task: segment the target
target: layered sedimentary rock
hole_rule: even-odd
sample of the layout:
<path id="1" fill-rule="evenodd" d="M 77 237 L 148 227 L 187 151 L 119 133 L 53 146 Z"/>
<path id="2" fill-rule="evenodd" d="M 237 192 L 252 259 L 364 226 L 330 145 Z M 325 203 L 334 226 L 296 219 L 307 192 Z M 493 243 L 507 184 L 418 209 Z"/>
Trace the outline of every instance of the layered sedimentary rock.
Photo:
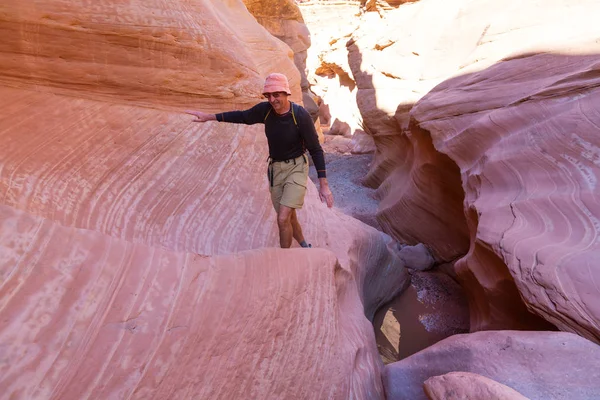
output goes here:
<path id="1" fill-rule="evenodd" d="M 600 354 L 600 346 L 574 334 L 563 332 L 491 331 L 452 336 L 406 359 L 386 366 L 384 383 L 388 400 L 427 400 L 422 386 L 429 378 L 457 371 L 479 374 L 511 388 L 530 399 L 589 400 L 596 398 L 600 388 L 600 371 L 597 367 Z"/>
<path id="2" fill-rule="evenodd" d="M 474 239 L 468 255 L 457 264 L 457 270 L 474 293 L 473 321 L 479 326 L 517 317 L 507 306 L 508 296 L 506 285 L 512 278 L 529 308 L 561 328 L 600 342 L 600 266 L 597 262 L 600 258 L 600 203 L 597 198 L 597 182 L 600 177 L 600 115 L 596 109 L 600 96 L 600 55 L 577 55 L 567 50 L 562 54 L 531 54 L 501 62 L 483 71 L 455 78 L 437 87 L 412 110 L 421 127 L 431 132 L 435 147 L 450 156 L 460 167 Z M 587 47 L 588 53 L 600 52 L 600 47 L 595 43 Z M 583 45 L 577 53 L 587 48 Z"/>
<path id="3" fill-rule="evenodd" d="M 274 247 L 279 245 L 276 216 L 271 205 L 266 174 L 267 144 L 262 128 L 220 123 L 195 124 L 185 115 L 139 107 L 66 97 L 0 87 L 0 104 L 6 112 L 0 123 L 4 145 L 0 150 L 3 165 L 0 174 L 0 190 L 4 204 L 56 221 L 64 225 L 93 230 L 125 240 L 182 251 L 211 255 L 224 254 L 263 247 Z M 330 248 L 345 266 L 351 268 L 365 294 L 365 306 L 371 318 L 377 306 L 406 285 L 408 277 L 400 261 L 387 247 L 390 237 L 319 202 L 315 186 L 310 182 L 305 207 L 298 213 L 307 239 L 315 246 Z"/>
<path id="4" fill-rule="evenodd" d="M 299 100 L 300 77 L 292 59 L 293 55 L 287 47 L 258 26 L 254 18 L 246 10 L 241 0 L 222 1 L 214 0 L 172 1 L 103 1 L 92 3 L 74 3 L 63 0 L 55 0 L 32 3 L 15 0 L 9 0 L 2 3 L 0 53 L 2 57 L 1 83 L 19 87 L 35 85 L 38 90 L 44 87 L 82 97 L 121 99 L 139 104 L 181 107 L 196 107 L 201 105 L 210 110 L 227 109 L 248 106 L 260 99 L 264 77 L 274 70 L 284 73 L 290 78 L 295 100 Z"/>
<path id="5" fill-rule="evenodd" d="M 0 270 L 2 281 L 0 292 L 0 341 L 2 348 L 0 387 L 3 397 L 28 399 L 125 398 L 274 398 L 383 398 L 378 358 L 372 339 L 372 327 L 366 319 L 353 311 L 362 308 L 352 274 L 340 266 L 332 252 L 323 249 L 301 250 L 262 249 L 234 255 L 210 257 L 158 248 L 121 240 L 90 230 L 71 228 L 2 204 L 0 208 Z"/>
<path id="6" fill-rule="evenodd" d="M 3 350 L 0 392 L 32 398 L 128 397 L 226 398 L 263 397 L 276 393 L 282 397 L 381 398 L 380 364 L 368 322 L 377 307 L 406 286 L 408 277 L 400 261 L 388 248 L 390 237 L 319 203 L 315 186 L 309 183 L 305 208 L 298 213 L 307 239 L 322 250 L 268 250 L 240 252 L 279 245 L 275 215 L 270 202 L 266 172 L 267 146 L 262 127 L 192 122 L 189 116 L 172 112 L 184 106 L 207 111 L 220 111 L 254 104 L 261 92 L 263 78 L 275 64 L 291 78 L 293 87 L 299 88 L 299 74 L 295 72 L 288 48 L 269 36 L 239 1 L 218 2 L 206 1 L 160 3 L 104 2 L 87 7 L 54 1 L 29 7 L 17 2 L 2 5 L 0 56 L 0 209 L 0 275 L 1 279 L 0 342 Z"/>
<path id="7" fill-rule="evenodd" d="M 598 205 L 594 197 L 598 167 L 597 114 L 592 111 L 596 98 L 600 28 L 593 16 L 600 12 L 597 1 L 556 1 L 546 8 L 533 3 L 481 1 L 447 2 L 424 0 L 382 13 L 366 13 L 360 18 L 360 27 L 345 41 L 347 46 L 323 57 L 340 61 L 329 69 L 357 84 L 356 97 L 366 130 L 376 140 L 376 160 L 366 180 L 382 196 L 379 219 L 382 228 L 397 239 L 410 244 L 425 243 L 441 262 L 469 255 L 457 264 L 459 277 L 471 300 L 471 329 L 551 328 L 530 312 L 534 312 L 562 329 L 576 332 L 594 340 L 599 340 L 598 269 L 592 260 L 597 259 Z M 442 82 L 430 95 L 424 96 Z"/>

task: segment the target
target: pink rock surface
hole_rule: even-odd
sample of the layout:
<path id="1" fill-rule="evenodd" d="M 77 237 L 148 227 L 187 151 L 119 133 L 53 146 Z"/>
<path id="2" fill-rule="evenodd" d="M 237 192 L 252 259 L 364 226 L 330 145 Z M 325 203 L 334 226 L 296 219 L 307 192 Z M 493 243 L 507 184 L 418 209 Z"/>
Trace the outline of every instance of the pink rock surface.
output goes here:
<path id="1" fill-rule="evenodd" d="M 293 54 L 287 46 L 274 38 L 259 25 L 240 0 L 223 1 L 219 0 L 165 1 L 153 0 L 107 0 L 75 3 L 65 0 L 46 0 L 33 3 L 16 0 L 7 0 L 2 3 L 0 54 L 2 72 L 0 83 L 21 87 L 49 88 L 79 97 L 106 98 L 129 101 L 144 105 L 186 108 L 202 105 L 209 110 L 228 109 L 247 106 L 260 98 L 264 78 L 271 72 L 278 71 L 290 77 L 294 101 L 300 101 L 300 75 L 293 62 Z"/>
<path id="2" fill-rule="evenodd" d="M 493 400 L 528 400 L 528 399 L 509 387 L 477 374 L 462 372 L 452 372 L 447 374 L 430 378 L 424 383 L 424 391 L 430 400 L 476 400 L 480 399 Z"/>
<path id="3" fill-rule="evenodd" d="M 332 252 L 322 249 L 302 250 L 261 249 L 235 255 L 210 257 L 152 247 L 117 239 L 94 231 L 68 227 L 1 204 L 0 209 L 0 344 L 0 391 L 5 398 L 54 399 L 238 398 L 359 399 L 382 398 L 380 363 L 374 345 L 372 327 L 360 312 L 362 306 L 352 274 L 338 263 Z"/>
<path id="4" fill-rule="evenodd" d="M 600 100 L 600 55 L 531 54 L 502 62 L 483 71 L 455 78 L 437 87 L 413 109 L 413 115 L 423 128 L 430 132 L 436 148 L 450 156 L 460 166 L 468 216 L 474 238 L 469 253 L 457 265 L 457 270 L 479 296 L 473 309 L 472 321 L 481 328 L 500 322 L 511 312 L 509 294 L 501 285 L 512 278 L 529 308 L 563 330 L 573 331 L 600 343 L 600 267 L 597 262 L 600 258 L 600 207 L 597 184 L 600 173 L 600 137 L 598 133 L 600 118 L 595 106 Z M 511 274 L 505 279 L 500 278 L 502 268 L 505 263 Z M 600 45 L 587 46 L 587 52 L 600 52 Z M 500 265 L 497 271 L 490 267 L 495 259 Z"/>
<path id="5" fill-rule="evenodd" d="M 456 265 L 462 284 L 467 288 L 471 306 L 471 329 L 551 329 L 537 314 L 560 328 L 600 341 L 600 315 L 597 235 L 600 230 L 596 182 L 599 168 L 598 115 L 594 110 L 597 98 L 600 26 L 594 16 L 600 13 L 600 3 L 592 0 L 556 1 L 544 8 L 534 3 L 483 1 L 448 1 L 424 0 L 389 11 L 362 15 L 355 30 L 322 59 L 329 60 L 330 81 L 345 79 L 356 84 L 356 101 L 367 132 L 375 139 L 375 160 L 366 180 L 382 198 L 378 217 L 381 227 L 396 239 L 409 244 L 426 243 L 438 260 L 449 261 L 468 255 Z"/>
<path id="6" fill-rule="evenodd" d="M 53 1 L 30 7 L 19 2 L 3 3 L 0 50 L 0 223 L 0 321 L 9 321 L 0 325 L 0 392 L 31 398 L 249 398 L 381 398 L 380 365 L 369 320 L 377 307 L 406 286 L 409 278 L 401 262 L 388 248 L 390 237 L 319 202 L 314 185 L 309 184 L 305 207 L 299 214 L 307 239 L 322 250 L 249 250 L 278 246 L 277 228 L 266 181 L 266 139 L 260 126 L 249 127 L 214 123 L 194 124 L 189 117 L 172 111 L 182 107 L 218 111 L 254 103 L 261 92 L 263 76 L 273 67 L 291 76 L 293 86 L 300 87 L 288 48 L 266 33 L 247 12 L 241 1 L 195 1 L 182 3 L 103 2 L 90 7 Z"/>
<path id="7" fill-rule="evenodd" d="M 63 225 L 93 230 L 132 242 L 207 255 L 226 254 L 263 247 L 277 247 L 279 243 L 275 214 L 270 201 L 266 171 L 267 146 L 262 128 L 220 123 L 196 124 L 184 115 L 138 107 L 92 101 L 19 90 L 0 88 L 0 106 L 4 107 L 5 115 L 0 120 L 0 129 L 5 146 L 1 146 L 0 195 L 4 204 L 53 220 Z M 330 248 L 343 264 L 352 270 L 361 289 L 367 314 L 371 319 L 377 307 L 408 285 L 408 276 L 401 261 L 387 247 L 391 239 L 386 235 L 319 202 L 315 186 L 310 182 L 305 207 L 299 213 L 305 236 L 316 247 Z M 44 115 L 43 119 L 31 115 Z"/>
<path id="8" fill-rule="evenodd" d="M 511 388 L 531 399 L 576 400 L 594 400 L 600 392 L 600 371 L 597 366 L 600 355 L 600 346 L 579 336 L 564 332 L 491 331 L 452 336 L 408 358 L 386 366 L 384 382 L 387 400 L 426 400 L 427 397 L 423 391 L 423 384 L 428 378 L 456 371 L 478 374 L 498 382 Z"/>

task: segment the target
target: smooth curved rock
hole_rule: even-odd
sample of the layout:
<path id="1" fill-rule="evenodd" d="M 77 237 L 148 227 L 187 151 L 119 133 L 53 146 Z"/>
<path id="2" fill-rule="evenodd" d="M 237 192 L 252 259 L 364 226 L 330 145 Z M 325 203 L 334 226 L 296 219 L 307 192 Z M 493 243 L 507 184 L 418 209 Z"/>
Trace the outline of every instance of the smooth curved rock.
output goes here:
<path id="1" fill-rule="evenodd" d="M 600 98 L 600 45 L 595 43 L 580 47 L 593 55 L 530 54 L 504 61 L 483 71 L 453 79 L 437 87 L 413 108 L 413 114 L 423 128 L 431 132 L 435 147 L 450 156 L 460 167 L 474 241 L 467 256 L 456 264 L 457 270 L 476 294 L 473 320 L 478 328 L 486 328 L 515 317 L 510 306 L 513 295 L 502 285 L 513 280 L 528 308 L 563 330 L 573 331 L 600 343 L 600 267 L 596 262 L 600 257 L 600 204 L 596 198 L 596 183 L 600 177 L 600 139 L 598 132 L 600 117 L 595 110 Z"/>
<path id="2" fill-rule="evenodd" d="M 452 372 L 447 374 L 430 378 L 424 383 L 424 391 L 430 400 L 478 400 L 482 399 L 491 400 L 530 400 L 511 388 L 480 375 L 466 372 Z"/>
<path id="3" fill-rule="evenodd" d="M 372 327 L 362 314 L 362 305 L 351 273 L 340 266 L 332 252 L 321 249 L 263 249 L 232 255 L 211 257 L 150 247 L 113 238 L 94 231 L 72 228 L 2 205 L 0 209 L 0 319 L 1 369 L 0 390 L 4 397 L 29 399 L 128 398 L 138 399 L 157 398 L 299 398 L 364 399 L 383 398 L 379 359 L 375 349 Z"/>
<path id="4" fill-rule="evenodd" d="M 551 399 L 556 400 L 594 400 L 600 391 L 600 371 L 597 366 L 600 355 L 600 346 L 579 336 L 564 332 L 490 331 L 451 336 L 420 352 L 403 360 L 386 366 L 384 381 L 387 400 L 428 400 L 423 391 L 423 384 L 428 378 L 456 371 L 470 372 L 481 375 L 514 389 L 523 395 L 533 400 Z"/>
<path id="5" fill-rule="evenodd" d="M 17 90 L 0 88 L 0 106 L 4 107 L 7 116 L 0 121 L 5 146 L 0 147 L 0 157 L 3 161 L 0 173 L 0 198 L 4 204 L 53 220 L 63 225 L 93 230 L 121 239 L 156 247 L 208 255 L 225 254 L 264 247 L 278 247 L 279 240 L 275 213 L 271 205 L 266 174 L 267 145 L 262 127 L 215 123 L 195 124 L 186 116 L 163 111 Z M 409 277 L 401 261 L 387 247 L 391 240 L 389 236 L 320 203 L 315 185 L 310 182 L 304 208 L 298 214 L 306 237 L 314 246 L 331 249 L 343 265 L 351 269 L 358 283 L 368 317 L 372 318 L 375 310 L 408 285 Z M 47 115 L 44 119 L 30 118 L 31 112 Z M 36 104 L 24 113 L 27 104 Z"/>
<path id="6" fill-rule="evenodd" d="M 263 71 L 274 66 L 291 76 L 294 87 L 299 88 L 299 78 L 286 47 L 265 32 L 238 0 L 163 3 L 105 2 L 91 9 L 78 4 L 67 8 L 57 0 L 28 9 L 20 3 L 3 4 L 3 40 L 0 49 L 0 208 L 2 213 L 0 233 L 0 322 L 0 343 L 1 393 L 30 398 L 215 398 L 270 397 L 381 398 L 380 365 L 369 320 L 378 306 L 407 286 L 409 277 L 400 260 L 387 249 L 391 237 L 320 203 L 315 186 L 310 183 L 304 208 L 298 213 L 307 238 L 316 248 L 314 254 L 300 249 L 243 251 L 278 246 L 277 224 L 268 193 L 265 158 L 268 149 L 262 127 L 192 122 L 190 117 L 173 111 L 182 107 L 218 111 L 254 103 L 262 88 Z M 172 88 L 161 67 L 192 86 Z M 207 63 L 206 72 L 198 73 L 197 56 Z M 205 89 L 200 96 L 193 88 L 201 83 Z M 52 42 L 52 54 L 40 49 Z M 226 83 L 236 89 L 223 93 Z"/>
<path id="7" fill-rule="evenodd" d="M 592 0 L 556 1 L 544 8 L 533 3 L 459 0 L 455 2 L 424 0 L 381 13 L 367 13 L 349 23 L 360 26 L 349 35 L 339 36 L 329 54 L 320 57 L 327 62 L 330 83 L 348 75 L 357 86 L 356 100 L 366 132 L 372 135 L 376 145 L 375 160 L 365 181 L 382 197 L 378 219 L 383 229 L 401 243 L 426 243 L 438 261 L 453 261 L 466 255 L 457 265 L 457 273 L 469 296 L 472 316 L 471 329 L 553 329 L 550 324 L 600 342 L 600 308 L 598 300 L 598 260 L 599 209 L 595 187 L 598 174 L 598 116 L 593 110 L 597 100 L 600 26 L 595 17 L 600 11 L 600 3 Z"/>
<path id="8" fill-rule="evenodd" d="M 167 2 L 155 0 L 107 1 L 99 3 L 74 3 L 57 0 L 39 1 L 34 4 L 17 0 L 5 0 L 2 5 L 3 16 L 0 25 L 3 37 L 0 47 L 1 65 L 0 84 L 21 87 L 33 87 L 37 90 L 66 93 L 78 97 L 111 99 L 144 105 L 176 107 L 180 109 L 204 107 L 207 111 L 245 107 L 260 100 L 264 78 L 274 70 L 286 74 L 290 78 L 294 101 L 300 101 L 300 76 L 293 62 L 293 55 L 286 45 L 275 39 L 259 25 L 240 0 L 200 0 L 186 1 L 176 0 Z"/>

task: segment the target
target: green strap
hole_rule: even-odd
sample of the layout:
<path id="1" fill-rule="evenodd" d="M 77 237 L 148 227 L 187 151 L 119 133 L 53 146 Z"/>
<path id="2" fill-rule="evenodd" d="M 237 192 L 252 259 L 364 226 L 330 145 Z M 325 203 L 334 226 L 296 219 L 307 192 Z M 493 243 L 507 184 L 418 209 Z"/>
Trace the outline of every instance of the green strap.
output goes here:
<path id="1" fill-rule="evenodd" d="M 295 125 L 298 127 L 298 125 L 295 117 L 294 110 L 294 105 L 296 104 L 292 103 L 291 104 L 292 114 Z"/>
<path id="2" fill-rule="evenodd" d="M 298 126 L 298 125 L 297 121 L 295 117 L 294 108 L 295 103 L 291 102 L 291 107 L 292 115 L 294 122 L 296 126 L 297 128 Z M 269 109 L 263 120 L 263 123 L 266 122 L 267 119 L 270 114 L 270 113 L 272 109 Z"/>

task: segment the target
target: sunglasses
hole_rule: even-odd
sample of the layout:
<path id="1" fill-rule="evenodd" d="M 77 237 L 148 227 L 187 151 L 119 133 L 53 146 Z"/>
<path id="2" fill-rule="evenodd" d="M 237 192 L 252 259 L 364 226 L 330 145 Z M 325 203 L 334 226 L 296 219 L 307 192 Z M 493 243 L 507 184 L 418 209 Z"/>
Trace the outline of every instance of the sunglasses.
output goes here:
<path id="1" fill-rule="evenodd" d="M 275 99 L 277 99 L 283 96 L 287 95 L 287 93 L 283 92 L 276 92 L 272 93 L 263 93 L 263 97 L 268 100 L 271 96 L 272 97 Z"/>

